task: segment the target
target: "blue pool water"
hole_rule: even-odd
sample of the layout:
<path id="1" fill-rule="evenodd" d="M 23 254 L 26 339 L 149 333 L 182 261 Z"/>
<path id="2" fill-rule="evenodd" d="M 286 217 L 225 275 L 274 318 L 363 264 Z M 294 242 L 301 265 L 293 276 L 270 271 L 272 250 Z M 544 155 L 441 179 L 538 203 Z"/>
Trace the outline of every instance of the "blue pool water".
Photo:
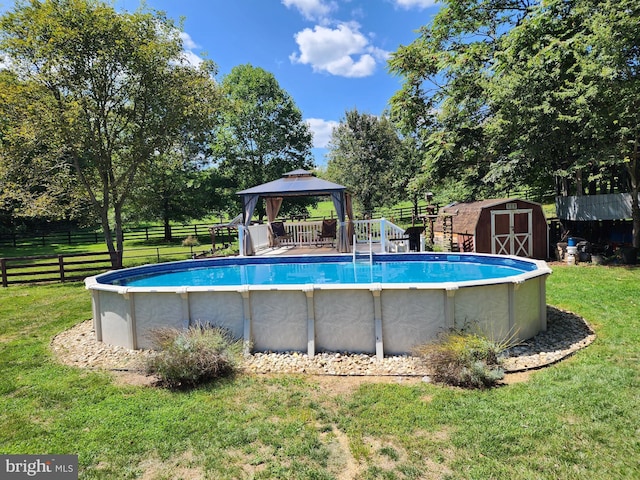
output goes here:
<path id="1" fill-rule="evenodd" d="M 534 263 L 507 258 L 453 255 L 416 255 L 391 256 L 383 254 L 372 263 L 367 260 L 346 261 L 345 257 L 320 259 L 303 257 L 220 260 L 206 262 L 202 266 L 196 262 L 180 262 L 172 264 L 150 266 L 139 269 L 130 269 L 127 275 L 122 271 L 106 275 L 99 283 L 140 287 L 223 286 L 260 285 L 395 283 L 422 283 L 459 282 L 503 278 L 522 274 L 537 269 Z"/>

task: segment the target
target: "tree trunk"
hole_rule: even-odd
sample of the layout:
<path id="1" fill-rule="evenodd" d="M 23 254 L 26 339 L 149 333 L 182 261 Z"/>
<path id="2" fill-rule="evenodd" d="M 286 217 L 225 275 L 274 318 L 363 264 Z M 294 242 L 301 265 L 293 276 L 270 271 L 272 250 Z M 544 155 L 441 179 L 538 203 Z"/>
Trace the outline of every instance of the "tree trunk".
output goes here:
<path id="1" fill-rule="evenodd" d="M 637 248 L 640 248 L 640 207 L 638 199 L 639 191 L 637 184 L 632 193 L 632 220 L 633 224 L 632 237 L 632 245 Z"/>
<path id="2" fill-rule="evenodd" d="M 580 168 L 576 173 L 575 177 L 576 185 L 576 196 L 581 196 L 584 194 L 583 173 L 583 172 Z"/>
<path id="3" fill-rule="evenodd" d="M 167 215 L 163 215 L 164 236 L 164 240 L 168 242 L 172 241 L 172 231 L 170 223 L 170 220 Z"/>
<path id="4" fill-rule="evenodd" d="M 121 263 L 118 258 L 119 256 L 114 244 L 113 240 L 112 231 L 109 223 L 108 214 L 104 209 L 101 209 L 100 214 L 100 219 L 104 237 L 105 243 L 107 247 L 109 255 L 112 268 L 117 269 Z"/>
<path id="5" fill-rule="evenodd" d="M 631 204 L 632 208 L 632 220 L 633 224 L 632 237 L 632 245 L 637 248 L 640 248 L 640 211 L 639 198 L 638 198 L 640 191 L 640 164 L 639 160 L 640 154 L 639 145 L 640 141 L 640 137 L 635 137 L 634 148 L 630 160 L 627 165 L 631 186 L 630 190 L 632 198 Z"/>
<path id="6" fill-rule="evenodd" d="M 168 242 L 172 241 L 173 237 L 172 236 L 172 232 L 170 224 L 170 203 L 168 195 L 163 195 L 162 208 L 162 216 L 164 231 L 164 241 Z"/>
<path id="7" fill-rule="evenodd" d="M 120 203 L 116 203 L 114 206 L 115 230 L 116 236 L 116 263 L 113 267 L 118 269 L 122 268 L 123 245 L 124 239 L 123 233 L 122 214 L 122 207 Z M 113 265 L 113 258 L 112 263 Z"/>

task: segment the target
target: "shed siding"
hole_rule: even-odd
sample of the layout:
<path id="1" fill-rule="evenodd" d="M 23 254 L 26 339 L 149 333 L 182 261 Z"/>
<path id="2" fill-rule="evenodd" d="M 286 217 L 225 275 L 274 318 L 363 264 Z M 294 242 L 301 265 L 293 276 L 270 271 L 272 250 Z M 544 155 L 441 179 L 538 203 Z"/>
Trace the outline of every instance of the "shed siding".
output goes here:
<path id="1" fill-rule="evenodd" d="M 491 225 L 491 211 L 507 211 L 507 204 L 516 204 L 518 210 L 532 210 L 532 257 L 538 259 L 548 259 L 548 226 L 540 204 L 519 199 L 503 199 L 501 200 L 487 200 L 465 204 L 457 204 L 442 210 L 451 213 L 458 211 L 458 215 L 453 217 L 453 226 L 454 234 L 474 233 L 474 241 L 476 253 L 492 253 Z M 524 216 L 516 216 L 516 231 L 526 231 L 528 226 L 520 223 L 527 221 Z M 505 231 L 509 226 L 500 224 L 500 231 Z M 508 217 L 498 218 L 498 222 L 506 222 Z M 475 217 L 475 229 L 471 229 Z M 460 218 L 459 224 L 455 221 Z"/>

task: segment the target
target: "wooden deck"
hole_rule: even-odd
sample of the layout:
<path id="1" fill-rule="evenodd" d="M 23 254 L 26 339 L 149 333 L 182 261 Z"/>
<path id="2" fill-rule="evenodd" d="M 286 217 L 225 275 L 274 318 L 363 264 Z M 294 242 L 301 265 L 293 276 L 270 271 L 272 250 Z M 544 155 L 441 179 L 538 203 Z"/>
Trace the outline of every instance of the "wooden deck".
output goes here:
<path id="1" fill-rule="evenodd" d="M 294 255 L 324 255 L 339 254 L 337 248 L 328 246 L 314 247 L 316 246 L 281 246 L 283 247 L 268 248 L 256 251 L 255 255 L 260 256 Z"/>

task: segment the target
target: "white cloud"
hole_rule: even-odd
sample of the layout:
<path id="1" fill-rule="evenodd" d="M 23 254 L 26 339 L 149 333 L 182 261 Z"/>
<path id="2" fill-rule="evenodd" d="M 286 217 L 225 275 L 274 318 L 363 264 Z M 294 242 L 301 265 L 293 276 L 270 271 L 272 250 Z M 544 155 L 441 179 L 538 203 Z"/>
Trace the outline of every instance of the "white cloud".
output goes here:
<path id="1" fill-rule="evenodd" d="M 179 34 L 180 38 L 182 41 L 184 49 L 182 53 L 182 59 L 191 66 L 198 67 L 204 60 L 192 50 L 201 48 L 190 36 L 188 33 L 180 31 Z"/>
<path id="2" fill-rule="evenodd" d="M 203 61 L 203 60 L 200 56 L 193 52 L 189 50 L 187 50 L 182 52 L 182 58 L 190 65 L 194 67 L 198 67 Z"/>
<path id="3" fill-rule="evenodd" d="M 294 35 L 300 51 L 299 55 L 295 53 L 290 56 L 291 62 L 311 65 L 314 71 L 327 72 L 333 75 L 347 77 L 364 77 L 372 75 L 378 61 L 384 61 L 389 53 L 370 45 L 369 40 L 360 32 L 358 23 L 353 22 L 349 24 L 340 24 L 335 29 L 316 25 L 313 29 L 307 28 Z"/>
<path id="4" fill-rule="evenodd" d="M 313 148 L 326 148 L 328 143 L 331 138 L 333 128 L 337 127 L 339 124 L 337 121 L 327 120 L 316 118 L 308 118 L 305 120 L 308 124 L 313 134 Z"/>
<path id="5" fill-rule="evenodd" d="M 395 4 L 400 7 L 406 9 L 416 8 L 423 9 L 428 8 L 434 6 L 437 0 L 394 0 Z"/>
<path id="6" fill-rule="evenodd" d="M 289 8 L 294 7 L 308 20 L 316 20 L 323 19 L 328 16 L 329 13 L 336 8 L 336 3 L 332 1 L 318 0 L 282 0 L 282 4 Z"/>
<path id="7" fill-rule="evenodd" d="M 192 50 L 198 48 L 200 48 L 198 44 L 194 41 L 193 40 L 188 33 L 180 31 L 179 35 L 183 43 L 183 47 L 187 50 Z"/>

